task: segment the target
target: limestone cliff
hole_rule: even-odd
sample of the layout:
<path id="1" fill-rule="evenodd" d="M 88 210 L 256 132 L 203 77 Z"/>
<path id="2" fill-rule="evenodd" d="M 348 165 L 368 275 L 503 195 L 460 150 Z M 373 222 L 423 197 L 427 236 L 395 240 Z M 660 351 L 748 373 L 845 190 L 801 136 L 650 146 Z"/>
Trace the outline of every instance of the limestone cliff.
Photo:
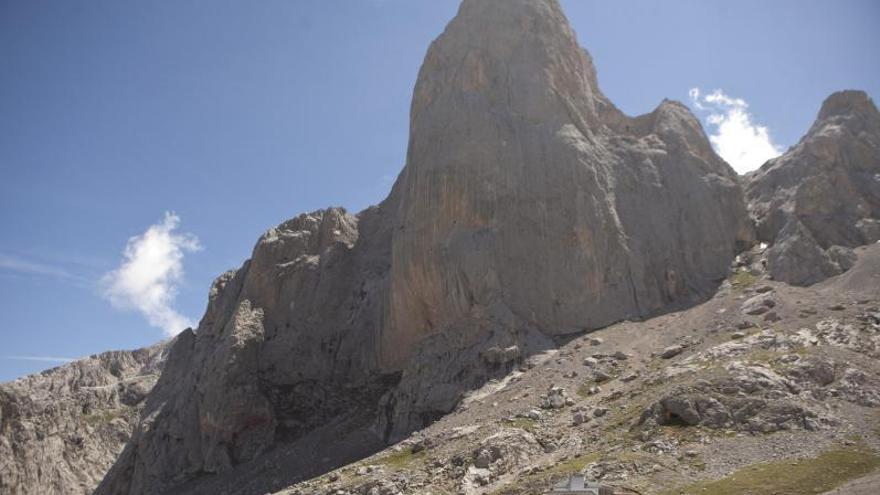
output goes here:
<path id="1" fill-rule="evenodd" d="M 712 150 L 696 118 L 681 104 L 665 101 L 653 113 L 632 119 L 623 115 L 601 94 L 591 59 L 578 43 L 556 1 L 513 1 L 469 0 L 428 52 L 414 91 L 408 161 L 393 191 L 394 219 L 388 321 L 381 334 L 381 364 L 406 369 L 394 400 L 400 434 L 418 422 L 418 415 L 436 415 L 454 406 L 462 374 L 482 349 L 515 345 L 532 350 L 542 339 L 601 327 L 622 319 L 637 318 L 704 299 L 724 277 L 738 241 L 748 242 L 750 234 L 737 176 Z M 405 365 L 414 358 L 422 365 L 416 370 Z M 448 367 L 447 355 L 461 363 Z"/>
<path id="2" fill-rule="evenodd" d="M 601 93 L 590 57 L 578 44 L 556 0 L 464 0 L 458 14 L 429 51 L 414 92 L 407 164 L 384 203 L 353 216 L 338 207 L 301 216 L 265 233 L 243 267 L 220 277 L 212 287 L 207 311 L 196 329 L 178 337 L 161 379 L 147 401 L 142 421 L 97 494 L 192 493 L 260 493 L 336 467 L 430 422 L 454 408 L 464 392 L 506 372 L 531 353 L 554 345 L 554 338 L 689 305 L 708 297 L 725 275 L 736 250 L 750 241 L 751 232 L 735 173 L 712 150 L 698 122 L 683 105 L 665 101 L 652 113 L 632 119 L 622 114 Z"/>

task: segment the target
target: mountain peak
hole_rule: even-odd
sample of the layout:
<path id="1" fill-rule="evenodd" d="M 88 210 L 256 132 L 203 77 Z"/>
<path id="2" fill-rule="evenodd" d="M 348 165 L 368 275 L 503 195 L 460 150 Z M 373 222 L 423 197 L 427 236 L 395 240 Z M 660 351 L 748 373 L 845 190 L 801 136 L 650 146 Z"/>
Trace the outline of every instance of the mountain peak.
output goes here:
<path id="1" fill-rule="evenodd" d="M 461 4 L 457 16 L 452 22 L 467 20 L 472 20 L 489 23 L 502 29 L 506 28 L 523 29 L 531 27 L 539 27 L 554 30 L 568 25 L 558 0 L 464 0 Z"/>
<path id="2" fill-rule="evenodd" d="M 412 110 L 414 128 L 420 116 L 427 115 L 430 120 L 436 118 L 435 112 L 422 113 L 429 107 L 469 107 L 475 103 L 493 110 L 528 119 L 548 120 L 573 110 L 588 123 L 595 122 L 594 95 L 598 94 L 594 69 L 590 58 L 580 46 L 557 0 L 465 0 L 443 34 L 432 44 L 418 78 Z"/>
<path id="3" fill-rule="evenodd" d="M 866 92 L 859 90 L 845 90 L 836 92 L 831 95 L 823 102 L 818 118 L 820 120 L 824 120 L 832 117 L 839 116 L 866 114 L 877 114 L 878 111 L 873 101 Z"/>

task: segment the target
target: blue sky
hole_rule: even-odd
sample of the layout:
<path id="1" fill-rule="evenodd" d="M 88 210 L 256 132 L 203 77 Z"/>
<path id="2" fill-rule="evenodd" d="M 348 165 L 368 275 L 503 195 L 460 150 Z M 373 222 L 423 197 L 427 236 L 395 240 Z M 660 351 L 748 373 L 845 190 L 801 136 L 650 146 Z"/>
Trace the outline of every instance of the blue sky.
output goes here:
<path id="1" fill-rule="evenodd" d="M 211 279 L 247 259 L 257 237 L 267 228 L 301 212 L 337 204 L 355 211 L 382 200 L 405 160 L 411 90 L 427 46 L 456 12 L 458 0 L 167 1 L 163 2 L 0 0 L 0 343 L 0 382 L 53 365 L 52 359 L 80 357 L 104 350 L 145 346 L 165 337 L 162 327 L 201 317 Z M 800 1 L 636 1 L 562 0 L 582 43 L 594 56 L 603 90 L 627 114 L 647 113 L 665 97 L 691 103 L 712 133 L 711 114 L 736 124 L 735 111 L 746 116 L 744 132 L 761 131 L 777 152 L 796 142 L 811 123 L 822 100 L 835 89 L 862 88 L 875 97 L 880 93 L 880 69 L 875 51 L 880 44 L 880 3 L 868 0 Z M 123 252 L 133 236 L 141 236 L 128 248 L 164 261 L 161 273 L 137 279 L 145 258 L 126 258 Z M 166 292 L 153 299 L 141 297 L 158 287 Z M 699 87 L 701 100 L 690 100 L 691 89 Z"/>

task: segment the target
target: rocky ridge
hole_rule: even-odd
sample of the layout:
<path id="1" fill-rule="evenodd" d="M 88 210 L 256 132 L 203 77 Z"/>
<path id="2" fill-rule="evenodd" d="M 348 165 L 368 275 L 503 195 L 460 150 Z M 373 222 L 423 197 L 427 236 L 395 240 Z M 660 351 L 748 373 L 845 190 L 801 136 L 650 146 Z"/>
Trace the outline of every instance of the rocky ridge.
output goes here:
<path id="1" fill-rule="evenodd" d="M 766 256 L 770 273 L 775 279 L 797 285 L 808 285 L 845 271 L 853 264 L 852 248 L 880 240 L 880 113 L 869 96 L 861 91 L 842 91 L 832 95 L 823 103 L 816 121 L 800 142 L 780 157 L 769 161 L 758 170 L 745 177 L 746 195 L 759 240 L 772 245 Z"/>
<path id="2" fill-rule="evenodd" d="M 145 399 L 158 378 L 163 363 L 165 343 L 143 349 L 104 353 L 0 385 L 0 493 L 11 495 L 29 495 L 37 493 L 51 495 L 91 494 L 121 451 L 139 420 L 139 413 Z"/>

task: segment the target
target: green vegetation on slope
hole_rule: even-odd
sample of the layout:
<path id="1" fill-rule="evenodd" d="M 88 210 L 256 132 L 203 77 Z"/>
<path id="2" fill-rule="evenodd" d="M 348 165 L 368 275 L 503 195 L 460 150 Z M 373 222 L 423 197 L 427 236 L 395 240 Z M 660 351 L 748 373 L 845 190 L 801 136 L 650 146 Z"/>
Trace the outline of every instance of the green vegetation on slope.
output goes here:
<path id="1" fill-rule="evenodd" d="M 397 470 L 411 467 L 415 463 L 425 458 L 426 451 L 422 451 L 415 453 L 410 448 L 405 448 L 405 449 L 392 453 L 377 460 L 377 464 L 381 464 Z"/>
<path id="2" fill-rule="evenodd" d="M 754 284 L 757 280 L 756 276 L 747 271 L 741 271 L 737 272 L 730 277 L 731 287 L 736 291 L 741 291 L 750 286 Z"/>
<path id="3" fill-rule="evenodd" d="M 746 467 L 727 477 L 714 481 L 701 482 L 677 489 L 664 492 L 664 495 L 692 494 L 735 495 L 794 495 L 817 494 L 830 490 L 852 479 L 860 477 L 880 468 L 880 455 L 864 447 L 856 446 L 827 451 L 815 458 L 774 462 Z"/>

